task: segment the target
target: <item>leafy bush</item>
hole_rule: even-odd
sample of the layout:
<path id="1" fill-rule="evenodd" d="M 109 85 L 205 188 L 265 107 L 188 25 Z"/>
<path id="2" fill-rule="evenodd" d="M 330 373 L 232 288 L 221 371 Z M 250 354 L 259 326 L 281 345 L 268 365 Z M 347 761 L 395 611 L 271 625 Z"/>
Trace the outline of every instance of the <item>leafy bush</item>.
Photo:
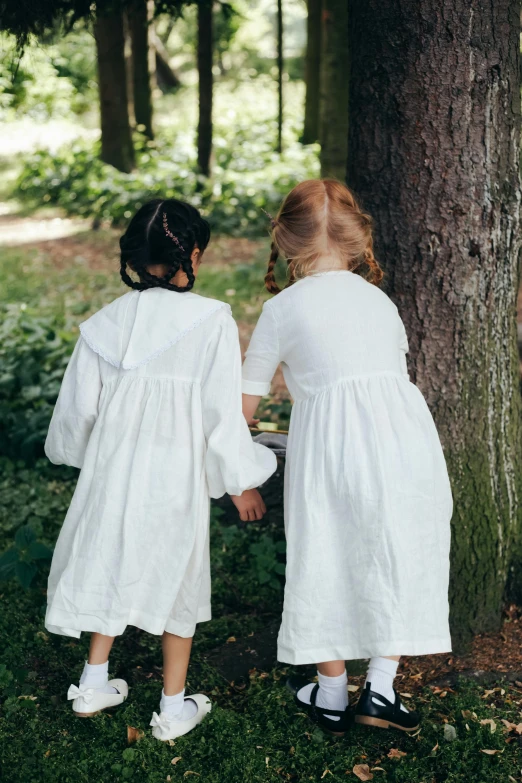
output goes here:
<path id="1" fill-rule="evenodd" d="M 0 556 L 0 582 L 7 581 L 14 576 L 26 590 L 30 586 L 37 572 L 42 561 L 47 562 L 52 559 L 52 550 L 36 538 L 34 530 L 28 525 L 24 525 L 16 531 L 13 545 Z"/>
<path id="2" fill-rule="evenodd" d="M 61 382 L 73 345 L 73 334 L 64 330 L 60 330 L 54 318 L 32 315 L 24 309 L 12 306 L 6 308 L 0 327 L 0 454 L 13 458 L 20 458 L 30 462 L 43 454 L 43 445 Z"/>
<path id="3" fill-rule="evenodd" d="M 122 173 L 99 160 L 99 143 L 89 141 L 79 141 L 52 154 L 46 150 L 40 150 L 27 157 L 17 183 L 15 195 L 31 204 L 40 205 L 44 203 L 61 206 L 67 212 L 117 224 L 125 223 L 145 201 L 158 196 L 179 198 L 189 201 L 206 215 L 215 231 L 225 234 L 252 236 L 266 234 L 268 222 L 263 210 L 276 211 L 283 196 L 299 181 L 318 176 L 317 150 L 313 147 L 303 147 L 296 142 L 289 146 L 282 159 L 272 151 L 271 125 L 259 122 L 253 127 L 246 124 L 225 130 L 215 138 L 215 164 L 212 180 L 205 180 L 196 172 L 196 158 L 191 135 L 164 133 L 157 141 L 149 142 L 137 136 L 137 170 L 130 174 Z"/>

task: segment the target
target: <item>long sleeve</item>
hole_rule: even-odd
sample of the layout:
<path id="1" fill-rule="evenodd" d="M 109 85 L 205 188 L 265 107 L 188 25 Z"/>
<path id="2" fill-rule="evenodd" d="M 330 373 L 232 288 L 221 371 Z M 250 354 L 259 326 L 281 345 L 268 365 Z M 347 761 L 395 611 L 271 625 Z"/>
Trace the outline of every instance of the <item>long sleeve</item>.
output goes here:
<path id="1" fill-rule="evenodd" d="M 240 495 L 245 490 L 260 486 L 275 472 L 277 465 L 276 457 L 269 449 L 253 442 L 246 422 L 243 416 L 241 402 L 241 355 L 237 327 L 230 315 L 223 314 L 220 328 L 207 354 L 205 377 L 202 386 L 202 402 L 203 424 L 207 447 L 206 462 L 207 480 L 211 497 L 218 498 L 225 494 Z"/>
<path id="2" fill-rule="evenodd" d="M 80 336 L 66 370 L 45 443 L 45 452 L 49 460 L 55 464 L 64 464 L 78 468 L 82 467 L 88 442 L 98 414 L 98 404 L 102 386 L 98 358 Z"/>
<path id="3" fill-rule="evenodd" d="M 263 310 L 253 333 L 243 366 L 242 373 L 242 393 L 258 396 L 264 396 L 269 393 L 272 379 L 281 360 L 280 356 L 277 326 L 270 304 L 265 304 Z"/>
<path id="4" fill-rule="evenodd" d="M 401 318 L 400 321 L 401 328 L 400 347 L 400 358 L 402 373 L 409 380 L 409 375 L 408 370 L 406 356 L 409 350 L 408 340 L 404 325 Z"/>

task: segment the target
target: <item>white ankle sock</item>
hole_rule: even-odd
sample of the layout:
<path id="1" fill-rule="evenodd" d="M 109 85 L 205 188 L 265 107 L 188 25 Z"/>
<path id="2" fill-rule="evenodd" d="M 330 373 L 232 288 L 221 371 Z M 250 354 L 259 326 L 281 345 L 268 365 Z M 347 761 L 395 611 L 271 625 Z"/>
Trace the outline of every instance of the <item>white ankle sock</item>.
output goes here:
<path id="1" fill-rule="evenodd" d="M 113 687 L 107 685 L 108 681 L 108 661 L 102 664 L 89 664 L 86 660 L 80 680 L 80 685 L 84 685 L 106 693 L 117 693 L 117 690 Z"/>
<path id="2" fill-rule="evenodd" d="M 316 705 L 324 709 L 329 709 L 339 711 L 344 711 L 348 705 L 347 676 L 346 669 L 340 676 L 329 677 L 318 672 L 318 679 L 319 687 L 316 700 Z M 304 703 L 310 703 L 310 696 L 315 684 L 309 683 L 298 691 L 298 696 Z M 339 720 L 339 716 L 328 716 L 333 720 Z"/>
<path id="3" fill-rule="evenodd" d="M 395 702 L 395 694 L 393 688 L 393 684 L 398 668 L 399 662 L 383 657 L 372 657 L 370 661 L 365 684 L 369 682 L 371 685 L 371 690 L 383 696 L 394 705 Z M 406 712 L 408 711 L 401 703 L 401 709 Z M 383 702 L 373 699 L 377 703 L 383 706 Z"/>
<path id="4" fill-rule="evenodd" d="M 185 690 L 183 690 L 179 693 L 171 696 L 166 696 L 163 689 L 160 704 L 160 712 L 166 713 L 169 720 L 187 720 L 193 717 L 197 712 L 197 704 L 190 698 L 184 700 Z"/>

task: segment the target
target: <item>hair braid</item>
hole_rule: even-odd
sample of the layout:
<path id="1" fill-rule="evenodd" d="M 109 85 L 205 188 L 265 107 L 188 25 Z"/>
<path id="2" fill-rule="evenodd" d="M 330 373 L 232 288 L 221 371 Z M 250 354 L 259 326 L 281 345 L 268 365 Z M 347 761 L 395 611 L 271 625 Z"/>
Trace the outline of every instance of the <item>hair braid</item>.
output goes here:
<path id="1" fill-rule="evenodd" d="M 279 253 L 276 245 L 274 241 L 272 241 L 271 252 L 269 259 L 267 271 L 264 279 L 265 283 L 265 286 L 269 293 L 274 294 L 280 293 L 281 290 L 276 282 L 274 269 L 279 256 Z"/>
<path id="2" fill-rule="evenodd" d="M 195 277 L 192 262 L 192 254 L 196 247 L 202 255 L 210 239 L 210 229 L 207 221 L 202 218 L 198 210 L 186 203 L 175 199 L 155 199 L 142 206 L 132 219 L 125 233 L 120 240 L 121 257 L 120 262 L 120 275 L 123 282 L 134 290 L 142 291 L 151 288 L 159 287 L 178 292 L 188 292 L 194 287 Z M 187 278 L 186 286 L 179 286 L 171 282 L 180 269 L 184 272 Z M 149 268 L 153 265 L 162 265 L 166 271 L 160 276 L 152 274 Z M 135 272 L 139 279 L 134 281 L 128 270 Z"/>

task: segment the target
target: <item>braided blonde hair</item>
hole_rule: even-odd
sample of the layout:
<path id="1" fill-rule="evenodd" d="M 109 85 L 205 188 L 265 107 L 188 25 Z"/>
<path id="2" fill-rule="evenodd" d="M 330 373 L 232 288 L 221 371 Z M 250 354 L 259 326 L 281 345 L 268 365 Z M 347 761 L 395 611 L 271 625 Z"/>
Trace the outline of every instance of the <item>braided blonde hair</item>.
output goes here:
<path id="1" fill-rule="evenodd" d="M 338 266 L 362 275 L 371 283 L 378 286 L 383 279 L 383 272 L 373 254 L 372 218 L 361 210 L 352 192 L 345 185 L 335 180 L 306 180 L 295 187 L 285 198 L 272 227 L 272 243 L 265 284 L 269 293 L 276 294 L 281 292 L 275 278 L 275 267 L 280 253 L 286 258 L 288 269 L 287 287 L 297 280 L 314 273 L 317 262 L 322 256 L 335 256 L 338 262 Z"/>

